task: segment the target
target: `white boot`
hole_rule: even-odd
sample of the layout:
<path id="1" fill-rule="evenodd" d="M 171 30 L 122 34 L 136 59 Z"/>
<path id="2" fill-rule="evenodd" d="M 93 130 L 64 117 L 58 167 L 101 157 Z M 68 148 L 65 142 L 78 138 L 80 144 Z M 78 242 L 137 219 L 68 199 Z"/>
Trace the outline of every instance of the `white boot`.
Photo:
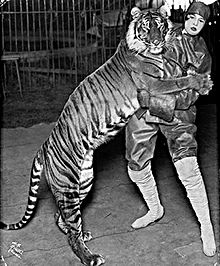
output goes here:
<path id="1" fill-rule="evenodd" d="M 207 196 L 204 183 L 202 177 L 197 161 L 197 157 L 188 157 L 180 160 L 174 163 L 179 177 L 181 181 L 185 187 L 187 192 L 187 196 L 189 199 L 195 212 L 199 222 L 201 226 L 201 237 L 203 244 L 203 251 L 207 256 L 211 256 L 215 255 L 216 251 L 216 247 L 213 229 L 212 222 L 211 224 L 209 209 Z"/>
<path id="2" fill-rule="evenodd" d="M 132 181 L 136 183 L 143 196 L 144 199 L 148 206 L 149 210 L 146 215 L 136 220 L 132 225 L 133 228 L 137 229 L 143 227 L 145 227 L 150 224 L 157 221 L 158 220 L 162 217 L 164 213 L 164 209 L 160 202 L 156 184 L 153 175 L 151 171 L 151 165 L 149 162 L 149 165 L 144 169 L 140 171 L 136 171 L 132 170 L 128 167 L 128 174 Z"/>

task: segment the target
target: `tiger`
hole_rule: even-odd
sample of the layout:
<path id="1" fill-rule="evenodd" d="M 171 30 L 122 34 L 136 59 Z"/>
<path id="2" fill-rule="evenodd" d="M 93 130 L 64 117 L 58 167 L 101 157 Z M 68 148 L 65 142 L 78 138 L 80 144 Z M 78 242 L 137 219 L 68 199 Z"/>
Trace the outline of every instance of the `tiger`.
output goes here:
<path id="1" fill-rule="evenodd" d="M 203 75 L 182 77 L 177 79 L 161 80 L 160 75 L 162 68 L 160 58 L 156 55 L 161 54 L 166 45 L 166 39 L 169 29 L 167 20 L 156 10 L 138 11 L 134 8 L 130 11 L 133 17 L 131 21 L 125 37 L 120 42 L 113 56 L 109 58 L 106 62 L 83 80 L 71 93 L 52 131 L 36 153 L 32 165 L 30 176 L 30 183 L 27 207 L 23 216 L 19 222 L 11 224 L 0 223 L 0 228 L 6 230 L 17 230 L 27 225 L 33 217 L 36 206 L 41 177 L 45 175 L 49 187 L 54 197 L 58 209 L 55 215 L 55 220 L 57 225 L 67 237 L 69 245 L 82 264 L 87 265 L 99 266 L 105 263 L 104 257 L 99 254 L 93 254 L 85 242 L 92 238 L 91 232 L 83 232 L 83 223 L 81 213 L 81 205 L 92 188 L 94 178 L 93 171 L 93 153 L 101 145 L 114 138 L 116 134 L 124 128 L 131 117 L 140 107 L 137 97 L 137 90 L 147 85 L 160 89 L 160 93 L 177 91 L 190 88 L 201 87 L 201 81 L 206 79 Z"/>

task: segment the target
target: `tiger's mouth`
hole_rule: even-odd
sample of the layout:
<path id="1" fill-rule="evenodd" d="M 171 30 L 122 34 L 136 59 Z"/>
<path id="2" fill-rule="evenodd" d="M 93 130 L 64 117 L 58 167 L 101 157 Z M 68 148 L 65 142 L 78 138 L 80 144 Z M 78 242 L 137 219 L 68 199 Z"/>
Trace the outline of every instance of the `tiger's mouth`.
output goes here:
<path id="1" fill-rule="evenodd" d="M 160 54 L 161 53 L 163 49 L 161 48 L 152 48 L 154 49 L 150 48 L 149 51 L 151 54 Z"/>
<path id="2" fill-rule="evenodd" d="M 159 54 L 163 51 L 165 43 L 163 43 L 165 42 L 161 43 L 155 45 L 154 43 L 151 43 L 147 45 L 148 49 L 148 51 L 152 54 Z"/>
<path id="3" fill-rule="evenodd" d="M 163 47 L 148 47 L 148 51 L 152 54 L 158 54 L 162 53 L 163 49 Z"/>

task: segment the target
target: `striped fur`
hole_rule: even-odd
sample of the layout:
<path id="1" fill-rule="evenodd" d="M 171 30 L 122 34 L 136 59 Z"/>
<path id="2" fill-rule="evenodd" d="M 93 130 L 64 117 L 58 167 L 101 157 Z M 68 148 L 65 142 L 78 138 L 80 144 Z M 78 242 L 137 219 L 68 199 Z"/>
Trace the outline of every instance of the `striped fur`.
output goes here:
<path id="1" fill-rule="evenodd" d="M 54 128 L 48 138 L 37 153 L 32 165 L 30 189 L 27 208 L 23 217 L 18 223 L 7 225 L 3 223 L 0 224 L 1 228 L 12 230 L 18 229 L 23 227 L 30 221 L 33 216 L 37 201 L 37 194 L 42 173 L 44 172 L 49 186 L 55 198 L 58 209 L 56 216 L 55 215 L 57 224 L 62 231 L 67 234 L 69 243 L 75 253 L 80 259 L 83 264 L 96 266 L 104 263 L 103 257 L 92 253 L 87 247 L 84 242 L 89 235 L 82 232 L 82 221 L 80 207 L 82 202 L 92 187 L 93 181 L 93 153 L 95 149 L 103 143 L 112 138 L 125 126 L 129 119 L 139 107 L 137 99 L 137 89 L 150 84 L 155 80 L 160 83 L 159 79 L 163 74 L 162 62 L 159 56 L 153 56 L 147 52 L 149 43 L 145 43 L 143 38 L 133 41 L 136 37 L 135 32 L 140 32 L 136 27 L 141 25 L 135 21 L 130 27 L 127 36 L 127 40 L 122 40 L 115 54 L 103 65 L 90 75 L 83 80 L 70 96 Z M 176 87 L 176 80 L 169 84 L 169 88 Z M 145 19 L 141 16 L 142 22 L 148 23 L 149 19 L 148 15 Z M 165 34 L 161 34 L 162 38 L 162 42 L 160 46 L 165 44 Z M 160 30 L 168 31 L 166 27 L 160 27 Z M 144 34 L 150 34 L 149 28 Z M 160 14 L 156 15 L 161 19 Z M 153 27 L 158 24 L 153 23 Z"/>

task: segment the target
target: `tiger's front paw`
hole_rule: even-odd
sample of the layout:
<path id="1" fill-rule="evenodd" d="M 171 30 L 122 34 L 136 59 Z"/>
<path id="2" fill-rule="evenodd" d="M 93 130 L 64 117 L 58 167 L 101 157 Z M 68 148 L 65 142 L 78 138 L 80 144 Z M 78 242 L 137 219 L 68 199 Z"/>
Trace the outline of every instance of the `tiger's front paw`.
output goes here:
<path id="1" fill-rule="evenodd" d="M 199 91 L 200 94 L 203 95 L 207 95 L 212 88 L 214 84 L 212 80 L 211 81 L 211 76 L 207 74 L 205 75 L 204 75 L 203 79 L 203 83 Z"/>
<path id="2" fill-rule="evenodd" d="M 212 88 L 213 86 L 213 82 L 209 74 L 195 74 L 190 77 L 191 79 L 191 86 L 201 95 L 207 95 Z"/>

